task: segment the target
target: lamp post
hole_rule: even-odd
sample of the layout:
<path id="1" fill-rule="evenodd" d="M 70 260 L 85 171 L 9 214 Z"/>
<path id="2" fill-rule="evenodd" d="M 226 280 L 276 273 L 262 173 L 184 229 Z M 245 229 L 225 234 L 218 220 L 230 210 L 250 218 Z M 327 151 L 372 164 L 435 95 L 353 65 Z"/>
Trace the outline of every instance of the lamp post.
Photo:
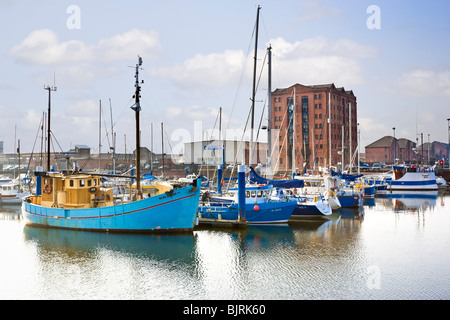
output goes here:
<path id="1" fill-rule="evenodd" d="M 395 127 L 391 128 L 393 129 L 393 134 L 394 138 L 393 143 L 394 141 L 394 157 L 393 162 L 394 160 L 394 164 L 395 166 L 396 158 L 396 144 L 395 131 Z"/>

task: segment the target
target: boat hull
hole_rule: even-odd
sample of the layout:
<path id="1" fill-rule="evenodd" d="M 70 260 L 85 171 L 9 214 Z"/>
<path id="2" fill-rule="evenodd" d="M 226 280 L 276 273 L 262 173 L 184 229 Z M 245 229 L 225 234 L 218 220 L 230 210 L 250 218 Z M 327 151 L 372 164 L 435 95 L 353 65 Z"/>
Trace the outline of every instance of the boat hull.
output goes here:
<path id="1" fill-rule="evenodd" d="M 404 190 L 402 191 L 409 190 L 423 191 L 432 190 L 438 190 L 438 186 L 436 181 L 436 177 L 434 172 L 407 172 L 404 176 L 399 179 L 395 180 L 393 179 L 389 181 L 388 189 L 391 190 Z"/>
<path id="2" fill-rule="evenodd" d="M 27 202 L 26 197 L 22 203 L 22 214 L 30 225 L 68 229 L 95 231 L 118 232 L 137 232 L 141 233 L 154 232 L 180 232 L 193 231 L 199 199 L 200 186 L 198 182 L 197 187 L 193 185 L 175 190 L 171 193 L 167 193 L 128 203 L 105 207 L 82 209 L 49 208 Z"/>
<path id="3" fill-rule="evenodd" d="M 294 202 L 266 202 L 268 203 L 248 204 L 245 205 L 245 216 L 244 218 L 247 224 L 266 224 L 287 223 L 298 203 Z M 207 206 L 199 206 L 198 211 L 200 219 L 210 219 L 219 220 L 238 221 L 239 218 L 238 204 L 234 204 L 229 206 L 217 206 L 213 205 Z"/>
<path id="4" fill-rule="evenodd" d="M 0 204 L 21 204 L 24 197 L 32 195 L 29 193 L 18 193 L 20 194 L 10 195 L 0 195 Z"/>
<path id="5" fill-rule="evenodd" d="M 361 195 L 353 194 L 355 195 L 342 196 L 338 196 L 339 201 L 341 205 L 341 208 L 354 208 L 361 207 L 363 204 L 363 198 Z"/>
<path id="6" fill-rule="evenodd" d="M 373 184 L 372 186 L 365 186 L 364 189 L 364 197 L 373 197 L 375 196 L 376 188 Z"/>
<path id="7" fill-rule="evenodd" d="M 304 204 L 298 203 L 291 217 L 291 220 L 294 220 L 307 217 L 317 217 L 328 216 L 332 214 L 332 210 L 330 206 L 330 205 L 323 204 L 319 203 Z"/>

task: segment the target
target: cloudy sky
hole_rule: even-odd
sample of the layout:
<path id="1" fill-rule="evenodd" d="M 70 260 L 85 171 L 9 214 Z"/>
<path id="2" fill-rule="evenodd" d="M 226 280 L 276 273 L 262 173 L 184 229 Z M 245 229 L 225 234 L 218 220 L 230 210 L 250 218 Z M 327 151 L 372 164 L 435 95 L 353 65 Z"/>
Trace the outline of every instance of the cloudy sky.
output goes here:
<path id="1" fill-rule="evenodd" d="M 154 150 L 161 151 L 161 122 L 166 136 L 166 151 L 177 151 L 183 141 L 210 138 L 212 129 L 218 129 L 217 118 L 219 108 L 223 108 L 222 129 L 226 138 L 240 138 L 249 112 L 251 94 L 254 40 L 253 36 L 257 7 L 261 5 L 258 54 L 258 72 L 261 76 L 257 98 L 255 123 L 259 122 L 266 103 L 267 83 L 265 54 L 268 45 L 272 45 L 273 59 L 272 89 L 287 87 L 295 83 L 307 85 L 331 83 L 354 92 L 357 97 L 362 148 L 385 135 L 393 135 L 393 126 L 397 138 L 403 137 L 415 141 L 421 132 L 425 140 L 448 141 L 447 120 L 450 116 L 450 42 L 449 1 L 388 0 L 259 0 L 172 0 L 126 1 L 0 0 L 0 141 L 4 141 L 4 152 L 13 152 L 17 139 L 21 141 L 22 152 L 40 151 L 39 127 L 48 103 L 48 93 L 43 86 L 56 86 L 58 91 L 52 92 L 52 131 L 58 142 L 54 147 L 56 151 L 66 151 L 78 144 L 89 145 L 94 153 L 99 149 L 99 105 L 102 105 L 102 151 L 108 150 L 111 144 L 111 121 L 116 132 L 118 152 L 129 151 L 134 147 L 134 114 L 132 110 L 134 87 L 134 68 L 139 54 L 143 59 L 141 114 L 142 144 L 150 148 L 152 123 Z"/>

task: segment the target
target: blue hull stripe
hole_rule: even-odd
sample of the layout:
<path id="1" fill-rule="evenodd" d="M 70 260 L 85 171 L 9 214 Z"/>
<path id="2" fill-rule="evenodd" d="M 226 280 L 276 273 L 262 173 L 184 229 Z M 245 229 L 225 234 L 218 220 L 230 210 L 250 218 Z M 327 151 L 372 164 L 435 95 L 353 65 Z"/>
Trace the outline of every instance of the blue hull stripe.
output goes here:
<path id="1" fill-rule="evenodd" d="M 172 232 L 193 230 L 199 200 L 200 190 L 199 183 L 197 188 L 187 187 L 178 189 L 171 195 L 159 195 L 133 202 L 104 207 L 92 208 L 78 208 L 73 209 L 57 208 L 49 208 L 22 201 L 22 212 L 24 216 L 29 224 L 67 229 L 102 231 L 139 232 L 151 232 L 168 231 Z"/>
<path id="2" fill-rule="evenodd" d="M 135 210 L 122 213 L 107 215 L 98 216 L 84 217 L 70 217 L 71 220 L 94 219 L 105 218 L 109 218 L 133 213 L 141 211 L 147 210 L 164 205 L 177 201 L 195 196 L 195 194 L 194 194 L 187 196 L 177 199 L 169 201 L 163 203 L 148 207 Z M 68 219 L 64 217 L 54 216 L 47 216 L 43 214 L 35 213 L 31 212 L 27 210 L 23 210 L 29 214 L 44 217 L 58 219 Z"/>
<path id="3" fill-rule="evenodd" d="M 404 185 L 409 186 L 420 186 L 431 185 L 435 185 L 437 181 L 433 180 L 429 180 L 427 181 L 391 181 L 390 183 L 391 185 L 400 186 Z"/>

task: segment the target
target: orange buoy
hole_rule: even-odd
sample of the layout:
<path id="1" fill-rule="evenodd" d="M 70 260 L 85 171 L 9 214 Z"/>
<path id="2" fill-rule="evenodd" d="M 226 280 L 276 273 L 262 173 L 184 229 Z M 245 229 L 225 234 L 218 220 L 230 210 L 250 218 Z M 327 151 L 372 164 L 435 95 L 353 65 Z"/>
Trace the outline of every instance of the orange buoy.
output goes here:
<path id="1" fill-rule="evenodd" d="M 255 205 L 254 208 L 255 211 L 258 211 L 259 210 L 259 206 L 257 205 Z"/>

